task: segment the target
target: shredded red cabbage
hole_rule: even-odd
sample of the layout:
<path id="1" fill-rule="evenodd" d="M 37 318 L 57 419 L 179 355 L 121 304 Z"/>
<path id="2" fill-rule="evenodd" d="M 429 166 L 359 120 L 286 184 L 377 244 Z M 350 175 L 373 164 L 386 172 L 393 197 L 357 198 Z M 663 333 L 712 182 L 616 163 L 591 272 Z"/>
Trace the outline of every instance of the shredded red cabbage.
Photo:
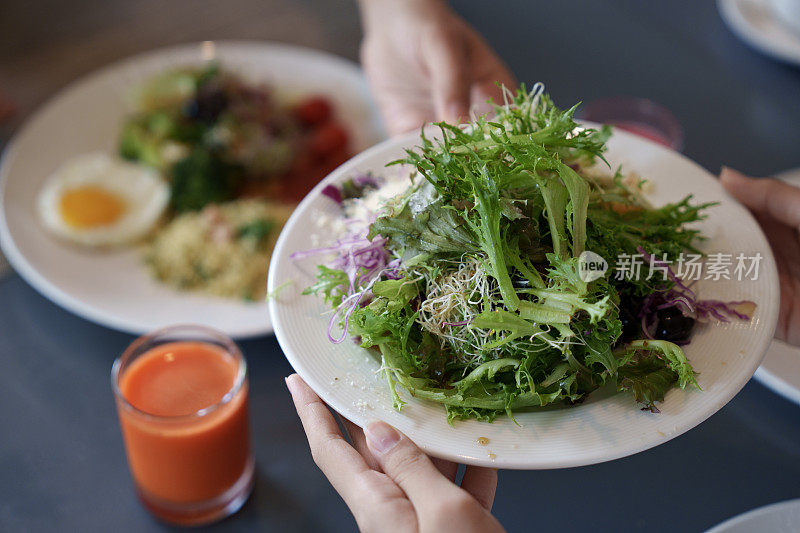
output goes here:
<path id="1" fill-rule="evenodd" d="M 327 334 L 330 341 L 337 344 L 343 342 L 347 336 L 349 318 L 358 307 L 366 305 L 372 300 L 371 287 L 382 277 L 389 279 L 399 279 L 403 277 L 400 270 L 401 263 L 399 258 L 394 258 L 386 248 L 387 239 L 378 236 L 370 241 L 366 236 L 369 225 L 374 222 L 375 214 L 370 220 L 345 219 L 345 224 L 348 228 L 347 234 L 330 246 L 311 250 L 296 252 L 290 255 L 290 259 L 297 260 L 322 255 L 333 255 L 332 259 L 325 265 L 330 268 L 343 271 L 347 274 L 348 284 L 340 288 L 343 293 L 343 299 L 332 315 L 328 325 Z M 367 174 L 354 177 L 350 182 L 355 187 L 374 187 L 378 185 L 376 178 Z M 331 185 L 323 189 L 320 193 L 340 203 L 343 197 L 341 189 Z M 342 335 L 335 339 L 332 334 L 333 328 L 341 321 L 343 326 Z"/>
<path id="2" fill-rule="evenodd" d="M 399 279 L 399 259 L 394 259 L 385 247 L 387 240 L 379 236 L 370 241 L 364 237 L 353 237 L 339 240 L 334 246 L 320 249 L 294 253 L 289 257 L 296 259 L 326 253 L 335 254 L 333 259 L 327 263 L 327 267 L 344 271 L 348 279 L 348 286 L 343 288 L 345 296 L 330 318 L 327 333 L 330 341 L 337 344 L 345 341 L 350 316 L 359 305 L 368 303 L 372 296 L 371 291 L 372 285 L 384 275 L 390 279 Z M 343 323 L 343 331 L 341 337 L 333 338 L 332 331 L 340 316 Z"/>
<path id="3" fill-rule="evenodd" d="M 338 204 L 342 204 L 342 196 L 339 188 L 333 185 L 327 185 L 322 189 L 321 194 L 333 200 Z"/>
<path id="4" fill-rule="evenodd" d="M 729 322 L 732 317 L 741 320 L 751 320 L 757 304 L 751 301 L 737 301 L 725 302 L 717 300 L 700 300 L 692 289 L 678 277 L 667 262 L 656 259 L 642 247 L 638 245 L 637 250 L 651 266 L 655 266 L 664 269 L 669 280 L 673 282 L 673 286 L 667 289 L 657 290 L 646 297 L 643 302 L 638 316 L 640 320 L 642 332 L 646 338 L 653 339 L 658 325 L 657 311 L 671 307 L 677 307 L 683 315 L 701 321 L 715 320 L 721 322 Z"/>
<path id="5" fill-rule="evenodd" d="M 371 174 L 367 173 L 357 175 L 342 183 L 337 185 L 328 185 L 322 189 L 321 194 L 331 199 L 341 205 L 344 200 L 362 196 L 366 189 L 375 188 L 379 187 L 379 180 Z"/>

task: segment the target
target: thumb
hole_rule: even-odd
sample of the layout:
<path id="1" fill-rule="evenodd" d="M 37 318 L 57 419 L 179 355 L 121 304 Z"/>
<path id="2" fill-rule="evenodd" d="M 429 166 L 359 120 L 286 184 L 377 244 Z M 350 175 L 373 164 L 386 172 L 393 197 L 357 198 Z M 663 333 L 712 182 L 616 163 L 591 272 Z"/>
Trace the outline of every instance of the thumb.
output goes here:
<path id="1" fill-rule="evenodd" d="M 458 488 L 443 476 L 428 456 L 409 439 L 391 426 L 381 421 L 374 421 L 365 426 L 364 431 L 368 447 L 379 463 L 383 472 L 401 487 L 416 508 L 424 511 L 424 508 L 434 505 L 449 491 L 461 492 Z"/>
<path id="2" fill-rule="evenodd" d="M 767 215 L 782 223 L 800 229 L 800 188 L 770 178 L 751 178 L 727 167 L 723 167 L 719 177 L 724 188 L 739 201 L 754 212 Z"/>
<path id="3" fill-rule="evenodd" d="M 453 123 L 468 119 L 470 100 L 470 75 L 467 63 L 466 51 L 459 43 L 459 39 L 448 39 L 439 34 L 430 40 L 425 51 L 431 82 L 434 107 L 437 119 Z"/>
<path id="4" fill-rule="evenodd" d="M 519 85 L 511 76 L 502 78 L 498 76 L 496 81 L 483 81 L 474 83 L 471 92 L 472 111 L 478 116 L 490 113 L 494 110 L 494 106 L 503 104 L 504 100 L 502 85 L 513 92 Z"/>

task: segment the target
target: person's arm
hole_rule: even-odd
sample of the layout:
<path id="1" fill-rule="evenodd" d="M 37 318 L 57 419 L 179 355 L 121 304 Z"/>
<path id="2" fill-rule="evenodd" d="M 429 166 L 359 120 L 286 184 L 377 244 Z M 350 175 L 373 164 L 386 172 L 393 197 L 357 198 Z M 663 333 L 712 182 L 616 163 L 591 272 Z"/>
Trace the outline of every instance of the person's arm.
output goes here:
<path id="1" fill-rule="evenodd" d="M 776 337 L 789 343 L 800 346 L 800 188 L 772 179 L 753 179 L 729 168 L 723 168 L 720 176 L 721 182 L 728 192 L 748 208 L 759 222 L 770 244 L 777 263 L 780 286 L 780 311 Z"/>
<path id="2" fill-rule="evenodd" d="M 359 0 L 364 28 L 364 39 L 361 46 L 361 59 L 367 77 L 390 134 L 397 134 L 420 128 L 426 122 L 444 120 L 452 123 L 466 120 L 473 104 L 478 112 L 488 111 L 485 101 L 491 97 L 497 102 L 502 102 L 502 94 L 496 83 L 501 83 L 514 90 L 517 84 L 511 72 L 480 35 L 442 0 Z"/>
<path id="3" fill-rule="evenodd" d="M 460 487 L 456 485 L 411 440 L 384 422 L 376 421 L 367 425 L 365 432 L 347 420 L 345 425 L 353 441 L 353 447 L 346 441 L 329 409 L 298 375 L 294 374 L 285 379 L 308 439 L 313 459 L 351 510 L 361 532 L 379 532 L 456 531 L 466 533 L 495 533 L 505 531 L 490 512 L 497 482 L 497 470 L 467 466 Z M 454 467 L 449 471 L 455 475 Z"/>

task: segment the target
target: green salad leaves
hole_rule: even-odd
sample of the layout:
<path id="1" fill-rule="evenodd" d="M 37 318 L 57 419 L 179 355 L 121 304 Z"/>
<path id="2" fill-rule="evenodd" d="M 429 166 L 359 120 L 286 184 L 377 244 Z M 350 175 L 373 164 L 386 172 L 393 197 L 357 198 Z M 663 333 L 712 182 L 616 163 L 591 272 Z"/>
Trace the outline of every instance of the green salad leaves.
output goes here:
<path id="1" fill-rule="evenodd" d="M 636 319 L 642 299 L 653 292 L 669 290 L 674 282 L 660 278 L 616 279 L 613 269 L 619 254 L 636 254 L 638 249 L 670 259 L 692 247 L 699 234 L 685 225 L 701 218 L 705 205 L 694 206 L 689 199 L 654 210 L 643 198 L 635 184 L 619 172 L 598 174 L 610 129 L 584 129 L 572 119 L 575 108 L 560 110 L 538 85 L 530 93 L 523 88 L 496 109 L 493 119 L 479 118 L 465 128 L 438 122 L 440 133 L 435 139 L 422 133 L 419 144 L 393 165 L 405 165 L 413 170 L 407 191 L 387 203 L 372 223 L 359 251 L 349 247 L 339 261 L 320 267 L 318 282 L 307 291 L 320 294 L 337 310 L 332 321 L 380 357 L 398 409 L 403 403 L 399 390 L 446 406 L 448 420 L 475 418 L 489 422 L 499 415 L 558 402 L 576 403 L 606 384 L 631 392 L 635 400 L 651 411 L 672 387 L 697 386 L 693 371 L 680 346 L 666 340 L 644 338 Z M 612 268 L 602 277 L 587 282 L 581 274 L 579 257 L 587 249 L 605 258 Z M 376 257 L 380 265 L 345 261 L 344 255 Z"/>

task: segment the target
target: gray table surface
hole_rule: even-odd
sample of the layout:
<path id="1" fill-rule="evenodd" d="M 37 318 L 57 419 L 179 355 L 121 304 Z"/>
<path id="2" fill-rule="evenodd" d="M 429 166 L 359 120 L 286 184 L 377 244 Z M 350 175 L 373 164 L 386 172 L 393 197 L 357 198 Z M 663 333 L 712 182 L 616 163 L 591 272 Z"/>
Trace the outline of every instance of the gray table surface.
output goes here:
<path id="1" fill-rule="evenodd" d="M 800 165 L 800 70 L 765 58 L 738 41 L 723 25 L 712 2 L 638 2 L 633 0 L 554 2 L 493 2 L 487 15 L 487 2 L 458 0 L 455 7 L 487 37 L 523 81 L 543 80 L 560 103 L 623 95 L 647 96 L 671 108 L 686 130 L 685 153 L 715 173 L 723 163 L 754 174 L 766 174 Z M 71 316 L 40 296 L 15 274 L 0 281 L 0 531 L 155 531 L 164 529 L 137 504 L 128 474 L 108 379 L 111 362 L 133 338 Z M 502 471 L 494 512 L 509 531 L 701 531 L 726 518 L 758 506 L 800 496 L 800 409 L 752 381 L 733 401 L 701 426 L 655 449 L 609 463 L 566 470 L 532 472 Z M 360 29 L 350 2 L 321 1 L 127 2 L 70 3 L 0 3 L 0 89 L 17 98 L 23 108 L 17 122 L 0 130 L 2 141 L 30 110 L 67 81 L 110 60 L 159 45 L 206 38 L 264 38 L 315 46 L 355 59 Z M 354 531 L 355 525 L 343 503 L 314 465 L 282 380 L 291 370 L 273 336 L 241 343 L 250 365 L 253 437 L 258 461 L 258 482 L 253 496 L 240 513 L 210 529 L 284 531 Z"/>

